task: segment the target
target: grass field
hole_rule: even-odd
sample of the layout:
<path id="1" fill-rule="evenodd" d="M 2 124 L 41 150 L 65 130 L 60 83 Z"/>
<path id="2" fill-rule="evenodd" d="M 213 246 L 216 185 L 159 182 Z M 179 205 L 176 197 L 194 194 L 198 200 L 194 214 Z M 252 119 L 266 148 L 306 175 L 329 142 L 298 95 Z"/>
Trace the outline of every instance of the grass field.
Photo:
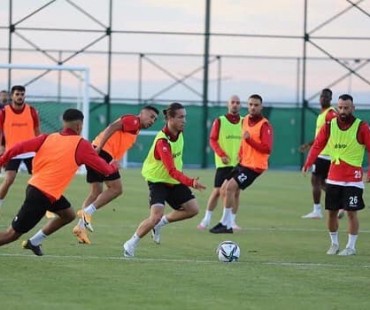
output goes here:
<path id="1" fill-rule="evenodd" d="M 205 192 L 196 193 L 202 212 L 195 218 L 166 226 L 162 231 L 162 245 L 155 245 L 149 236 L 142 240 L 133 259 L 122 259 L 122 243 L 134 233 L 138 223 L 148 215 L 148 190 L 137 169 L 129 169 L 122 173 L 124 181 L 124 195 L 97 212 L 94 218 L 95 232 L 91 234 L 92 246 L 78 245 L 71 232 L 73 225 L 69 225 L 46 240 L 43 245 L 45 256 L 37 257 L 22 249 L 20 243 L 39 228 L 41 224 L 19 241 L 0 248 L 0 268 L 1 284 L 0 289 L 1 309 L 141 309 L 213 309 L 370 309 L 370 216 L 368 207 L 360 213 L 361 229 L 357 244 L 358 255 L 354 257 L 330 257 L 325 254 L 330 242 L 324 220 L 304 220 L 300 217 L 311 209 L 310 179 L 297 172 L 270 171 L 260 177 L 252 187 L 244 191 L 241 196 L 241 205 L 237 221 L 244 229 L 231 235 L 213 235 L 206 231 L 197 231 L 196 226 L 203 215 L 207 199 L 212 187 L 214 171 L 210 170 L 187 170 L 188 175 L 199 176 L 208 187 Z M 7 227 L 23 200 L 27 176 L 20 174 L 12 188 L 1 211 L 0 226 L 2 230 Z M 219 263 L 214 250 L 219 242 L 230 239 L 236 241 L 241 247 L 241 257 L 239 263 Z M 75 209 L 79 208 L 88 191 L 88 187 L 82 176 L 76 176 L 66 195 L 73 204 Z M 341 220 L 340 240 L 342 249 L 347 241 L 345 217 Z M 220 219 L 221 210 L 218 206 L 213 219 L 213 225 Z M 369 203 L 370 193 L 365 191 L 365 203 Z"/>

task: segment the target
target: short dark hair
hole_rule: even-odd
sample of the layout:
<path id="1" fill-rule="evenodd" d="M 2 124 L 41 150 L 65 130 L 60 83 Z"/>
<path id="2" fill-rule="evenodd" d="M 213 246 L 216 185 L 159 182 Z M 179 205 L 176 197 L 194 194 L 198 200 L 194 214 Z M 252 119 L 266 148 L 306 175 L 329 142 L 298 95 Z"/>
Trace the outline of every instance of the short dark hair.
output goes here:
<path id="1" fill-rule="evenodd" d="M 263 100 L 261 96 L 257 94 L 253 94 L 247 99 L 252 99 L 250 98 L 255 99 L 262 101 L 260 102 L 263 103 Z"/>
<path id="2" fill-rule="evenodd" d="M 325 89 L 322 89 L 320 96 L 323 96 L 325 94 L 329 94 L 330 96 L 330 100 L 332 97 L 332 93 L 331 89 L 327 88 L 323 88 Z"/>
<path id="3" fill-rule="evenodd" d="M 150 110 L 154 111 L 157 115 L 159 114 L 159 110 L 155 107 L 151 105 L 148 105 L 144 106 L 142 110 Z"/>
<path id="4" fill-rule="evenodd" d="M 327 92 L 331 94 L 332 96 L 332 90 L 328 88 L 324 88 L 324 90 L 323 88 L 321 92 L 324 93 L 322 92 Z"/>
<path id="5" fill-rule="evenodd" d="M 16 91 L 20 91 L 25 92 L 26 90 L 26 88 L 22 85 L 15 85 L 13 86 L 12 86 L 11 90 L 11 94 L 12 94 Z"/>
<path id="6" fill-rule="evenodd" d="M 184 106 L 180 103 L 176 102 L 172 102 L 167 108 L 163 110 L 163 113 L 166 118 L 169 116 L 171 117 L 175 117 L 176 113 L 176 111 L 180 109 L 184 109 Z"/>
<path id="7" fill-rule="evenodd" d="M 67 109 L 63 114 L 63 121 L 69 122 L 79 120 L 83 121 L 84 117 L 83 113 L 80 110 L 76 109 Z"/>
<path id="8" fill-rule="evenodd" d="M 353 101 L 353 97 L 351 95 L 347 94 L 343 94 L 341 95 L 340 95 L 338 99 L 345 100 L 343 101 L 350 100 L 352 103 Z"/>

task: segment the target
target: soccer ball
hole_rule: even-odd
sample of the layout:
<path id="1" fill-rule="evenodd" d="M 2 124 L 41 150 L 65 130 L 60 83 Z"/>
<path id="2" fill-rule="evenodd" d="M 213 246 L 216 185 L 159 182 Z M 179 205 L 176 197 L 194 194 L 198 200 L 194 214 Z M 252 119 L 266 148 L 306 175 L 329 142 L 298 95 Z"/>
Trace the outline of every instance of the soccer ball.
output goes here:
<path id="1" fill-rule="evenodd" d="M 231 241 L 222 241 L 218 246 L 216 250 L 216 253 L 220 262 L 234 262 L 238 260 L 240 256 L 240 247 L 235 242 Z"/>

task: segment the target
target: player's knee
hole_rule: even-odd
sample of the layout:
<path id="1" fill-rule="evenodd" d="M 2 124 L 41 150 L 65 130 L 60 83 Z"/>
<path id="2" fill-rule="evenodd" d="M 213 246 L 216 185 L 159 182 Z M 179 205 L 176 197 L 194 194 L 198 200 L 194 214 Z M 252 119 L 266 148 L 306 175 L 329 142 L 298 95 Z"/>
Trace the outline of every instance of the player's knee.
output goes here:
<path id="1" fill-rule="evenodd" d="M 115 187 L 114 190 L 115 197 L 117 197 L 123 194 L 123 191 L 122 186 L 118 186 L 120 187 Z"/>
<path id="2" fill-rule="evenodd" d="M 235 191 L 234 187 L 230 186 L 227 186 L 225 189 L 225 195 L 235 195 Z"/>
<path id="3" fill-rule="evenodd" d="M 14 178 L 6 178 L 5 180 L 4 178 L 3 185 L 4 187 L 9 188 L 14 182 Z"/>
<path id="4" fill-rule="evenodd" d="M 75 220 L 76 216 L 76 213 L 74 211 L 70 210 L 66 211 L 68 212 L 64 212 L 62 215 L 58 215 L 63 219 L 64 223 L 69 223 Z"/>
<path id="5" fill-rule="evenodd" d="M 162 217 L 162 215 L 158 215 L 160 214 L 156 215 L 152 215 L 150 218 L 150 223 L 152 227 L 153 227 L 159 223 Z"/>
<path id="6" fill-rule="evenodd" d="M 121 180 L 117 180 L 107 185 L 112 196 L 117 197 L 121 195 L 122 195 L 123 191 L 121 182 L 119 181 Z"/>
<path id="7" fill-rule="evenodd" d="M 196 204 L 193 205 L 189 208 L 188 208 L 187 212 L 188 210 L 187 214 L 188 212 L 189 217 L 193 217 L 197 215 L 199 212 L 199 206 Z"/>
<path id="8" fill-rule="evenodd" d="M 193 209 L 191 214 L 191 218 L 192 217 L 196 216 L 199 212 L 199 209 Z"/>
<path id="9" fill-rule="evenodd" d="M 102 193 L 102 190 L 93 190 L 92 192 L 91 190 L 90 197 L 92 200 L 96 200 L 98 196 Z"/>
<path id="10" fill-rule="evenodd" d="M 17 240 L 22 234 L 17 232 L 11 227 L 10 227 L 6 230 L 5 237 L 6 243 L 9 243 Z"/>

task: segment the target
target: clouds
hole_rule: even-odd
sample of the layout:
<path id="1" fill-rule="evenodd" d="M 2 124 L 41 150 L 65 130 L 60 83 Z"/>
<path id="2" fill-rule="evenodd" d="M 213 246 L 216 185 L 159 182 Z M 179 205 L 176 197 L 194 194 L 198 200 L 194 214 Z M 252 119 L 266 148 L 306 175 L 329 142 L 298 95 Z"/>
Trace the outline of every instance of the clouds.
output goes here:
<path id="1" fill-rule="evenodd" d="M 230 93 L 236 92 L 245 97 L 254 89 L 268 93 L 268 97 L 278 100 L 296 100 L 299 81 L 298 72 L 303 68 L 299 59 L 302 55 L 303 43 L 303 1 L 283 0 L 212 0 L 211 33 L 232 33 L 246 35 L 241 37 L 212 36 L 210 42 L 210 53 L 221 57 L 210 65 L 210 99 L 215 100 L 220 93 L 226 100 Z M 113 2 L 112 67 L 112 97 L 126 97 L 138 95 L 139 82 L 143 83 L 143 92 L 149 96 L 160 91 L 203 65 L 205 0 L 176 1 L 172 0 L 150 0 L 120 1 Z M 37 51 L 30 42 L 42 49 L 55 51 L 48 53 L 55 59 L 70 57 L 77 51 L 87 46 L 86 51 L 72 58 L 68 63 L 72 65 L 85 65 L 91 67 L 91 82 L 105 92 L 108 88 L 107 82 L 108 62 L 107 58 L 108 38 L 103 36 L 109 23 L 109 1 L 95 0 L 74 0 L 73 2 L 56 1 L 18 25 L 13 40 L 13 48 L 33 48 L 32 52 L 13 51 L 12 59 L 16 62 L 29 62 L 50 64 L 54 61 Z M 352 9 L 314 32 L 314 36 L 366 36 L 370 25 L 370 19 L 357 8 Z M 310 60 L 307 64 L 307 93 L 313 93 L 333 82 L 347 71 L 330 60 L 324 61 Z M 369 40 L 333 40 L 313 39 L 313 42 L 335 57 L 366 58 L 370 49 Z M 351 5 L 346 0 L 308 0 L 308 22 L 310 31 Z M 13 20 L 18 21 L 50 2 L 45 0 L 13 0 Z M 0 9 L 0 62 L 7 61 L 8 0 Z M 162 97 L 175 96 L 191 99 L 198 97 L 179 82 L 171 91 L 165 92 Z M 350 83 L 353 92 L 366 92 L 370 87 L 353 75 Z M 202 93 L 202 70 L 185 81 Z M 308 57 L 327 57 L 324 53 L 309 43 L 307 49 Z M 74 31 L 30 31 L 19 27 L 64 28 Z M 359 5 L 361 9 L 370 11 L 370 1 L 362 1 Z M 339 92 L 349 84 L 348 80 L 335 86 Z M 159 32 L 195 33 L 191 35 L 163 34 Z M 360 73 L 369 78 L 369 71 L 365 66 Z M 222 81 L 221 90 L 217 89 L 218 80 Z M 288 36 L 293 38 L 274 37 L 273 35 Z M 28 42 L 16 35 L 18 34 L 26 38 Z M 264 34 L 271 37 L 257 37 Z M 90 44 L 101 37 L 99 42 Z M 145 58 L 140 58 L 140 54 L 145 54 Z M 140 82 L 140 65 L 142 70 Z M 87 30 L 81 33 L 78 29 Z"/>

